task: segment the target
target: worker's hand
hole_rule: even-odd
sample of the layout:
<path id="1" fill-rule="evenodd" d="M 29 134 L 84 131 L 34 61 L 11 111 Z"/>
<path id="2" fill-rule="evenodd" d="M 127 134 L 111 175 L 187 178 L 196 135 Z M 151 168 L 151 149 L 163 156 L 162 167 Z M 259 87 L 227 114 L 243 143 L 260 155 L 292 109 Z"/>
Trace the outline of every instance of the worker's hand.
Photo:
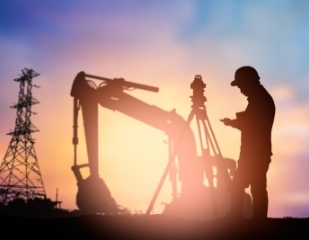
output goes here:
<path id="1" fill-rule="evenodd" d="M 230 126 L 231 126 L 232 122 L 232 120 L 228 118 L 223 118 L 225 119 L 221 119 L 219 120 L 225 124 L 223 125 Z"/>

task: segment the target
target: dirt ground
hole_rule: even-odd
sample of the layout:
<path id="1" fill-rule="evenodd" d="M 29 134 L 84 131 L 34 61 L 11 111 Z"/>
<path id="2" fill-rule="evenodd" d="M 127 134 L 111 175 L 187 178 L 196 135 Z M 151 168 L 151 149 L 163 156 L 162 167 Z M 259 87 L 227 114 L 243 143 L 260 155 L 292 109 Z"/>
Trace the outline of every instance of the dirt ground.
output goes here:
<path id="1" fill-rule="evenodd" d="M 238 239 L 309 239 L 309 218 L 304 218 L 300 219 L 294 218 L 272 219 L 270 218 L 263 222 L 257 222 L 250 220 L 235 221 L 231 220 L 220 219 L 205 221 L 191 221 L 176 217 L 164 215 L 138 216 L 114 216 L 88 215 L 65 218 L 44 219 L 13 217 L 4 215 L 0 215 L 0 228 L 1 236 L 6 238 L 27 237 L 34 239 L 48 239 L 52 238 L 63 239 L 161 239 Z"/>

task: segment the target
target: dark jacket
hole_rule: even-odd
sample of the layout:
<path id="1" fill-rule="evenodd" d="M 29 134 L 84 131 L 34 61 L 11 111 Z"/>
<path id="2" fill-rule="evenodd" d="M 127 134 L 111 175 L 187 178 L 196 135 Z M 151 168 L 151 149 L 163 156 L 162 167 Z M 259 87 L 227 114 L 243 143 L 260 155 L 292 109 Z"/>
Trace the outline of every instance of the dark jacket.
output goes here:
<path id="1" fill-rule="evenodd" d="M 240 113 L 236 113 L 236 118 L 231 125 L 241 131 L 241 144 L 240 159 L 254 159 L 258 158 L 269 159 L 272 154 L 271 133 L 275 115 L 275 105 L 273 100 L 271 96 L 261 84 L 252 95 L 248 97 L 248 105 L 245 111 Z"/>

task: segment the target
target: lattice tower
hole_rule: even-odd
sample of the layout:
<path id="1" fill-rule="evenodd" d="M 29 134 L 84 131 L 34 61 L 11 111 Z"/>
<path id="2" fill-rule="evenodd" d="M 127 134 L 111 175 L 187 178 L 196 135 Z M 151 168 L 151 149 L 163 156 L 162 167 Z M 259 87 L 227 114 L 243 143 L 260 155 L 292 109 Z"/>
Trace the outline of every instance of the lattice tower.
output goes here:
<path id="1" fill-rule="evenodd" d="M 34 146 L 36 140 L 32 138 L 31 134 L 39 131 L 31 122 L 31 115 L 34 114 L 31 110 L 32 105 L 40 103 L 32 95 L 32 87 L 39 87 L 32 84 L 32 78 L 39 76 L 34 70 L 25 68 L 20 77 L 13 80 L 20 83 L 20 89 L 18 97 L 18 103 L 10 107 L 17 109 L 17 115 L 15 123 L 15 129 L 7 134 L 12 136 L 12 137 L 2 163 L 0 169 L 0 202 L 5 204 L 17 198 L 21 198 L 27 202 L 29 199 L 40 198 L 46 198 L 45 190 Z"/>

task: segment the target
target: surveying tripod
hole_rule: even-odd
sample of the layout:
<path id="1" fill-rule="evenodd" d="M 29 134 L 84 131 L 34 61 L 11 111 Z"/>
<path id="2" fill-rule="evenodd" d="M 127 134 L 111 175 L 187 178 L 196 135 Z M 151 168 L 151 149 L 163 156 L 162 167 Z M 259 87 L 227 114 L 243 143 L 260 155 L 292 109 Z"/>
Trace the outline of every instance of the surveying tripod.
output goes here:
<path id="1" fill-rule="evenodd" d="M 202 153 L 203 158 L 204 170 L 205 175 L 208 180 L 210 191 L 212 205 L 214 217 L 218 219 L 218 211 L 215 194 L 214 181 L 213 183 L 214 177 L 211 160 L 208 158 L 211 154 L 211 150 L 214 155 L 217 159 L 217 165 L 218 171 L 217 176 L 223 179 L 227 187 L 230 185 L 231 179 L 226 167 L 223 161 L 223 157 L 220 150 L 218 143 L 215 136 L 208 117 L 205 104 L 206 98 L 204 95 L 204 89 L 206 88 L 206 84 L 202 80 L 201 75 L 196 75 L 193 82 L 191 83 L 191 87 L 193 90 L 193 96 L 191 96 L 192 102 L 193 102 L 192 109 L 188 117 L 185 128 L 189 127 L 191 122 L 195 116 L 196 119 L 200 145 Z M 167 165 L 158 185 L 153 197 L 147 210 L 146 215 L 149 215 L 153 208 L 155 202 L 160 192 L 164 182 L 174 163 L 177 152 L 186 129 L 184 129 L 175 147 L 173 152 L 169 156 L 169 160 Z M 203 126 L 204 138 L 203 138 L 202 134 L 201 125 Z"/>

